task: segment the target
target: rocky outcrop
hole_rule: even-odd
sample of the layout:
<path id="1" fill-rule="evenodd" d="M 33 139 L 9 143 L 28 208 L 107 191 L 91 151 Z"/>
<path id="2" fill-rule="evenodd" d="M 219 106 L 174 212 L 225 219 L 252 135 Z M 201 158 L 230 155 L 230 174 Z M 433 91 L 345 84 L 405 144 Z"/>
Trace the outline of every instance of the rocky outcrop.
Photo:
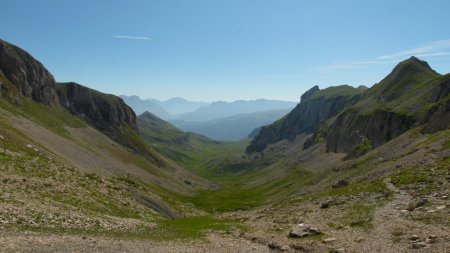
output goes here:
<path id="1" fill-rule="evenodd" d="M 398 64 L 390 74 L 379 83 L 370 88 L 358 103 L 340 114 L 331 124 L 327 133 L 327 150 L 331 152 L 346 152 L 353 156 L 358 156 L 391 140 L 415 126 L 423 125 L 423 132 L 434 132 L 448 128 L 450 124 L 450 114 L 449 95 L 450 85 L 449 76 L 442 76 L 431 69 L 427 63 L 416 58 L 412 57 Z"/>
<path id="2" fill-rule="evenodd" d="M 435 103 L 428 111 L 423 121 L 424 125 L 421 132 L 427 133 L 431 133 L 446 129 L 450 127 L 450 73 L 449 75 L 444 76 L 440 82 L 436 86 L 431 93 L 430 99 L 430 103 Z"/>
<path id="3" fill-rule="evenodd" d="M 51 74 L 40 62 L 35 59 L 28 53 L 21 49 L 2 40 L 0 40 L 0 74 L 7 78 L 14 87 L 10 87 L 9 93 L 13 90 L 17 91 L 19 96 L 22 96 L 50 106 L 56 106 L 59 104 L 55 86 L 55 80 Z M 6 89 L 6 82 L 2 82 L 2 89 Z"/>
<path id="4" fill-rule="evenodd" d="M 303 146 L 305 149 L 325 140 L 328 152 L 346 152 L 352 157 L 358 156 L 389 141 L 415 126 L 422 126 L 422 132 L 430 133 L 450 128 L 450 75 L 443 76 L 436 72 L 424 61 L 411 57 L 397 65 L 389 75 L 369 89 L 357 88 L 350 89 L 349 86 L 340 86 L 321 90 L 315 86 L 302 95 L 300 104 L 289 114 L 284 118 L 269 126 L 263 127 L 247 148 L 247 152 L 262 151 L 270 144 L 277 142 L 283 139 L 292 140 L 301 133 L 312 134 L 305 142 Z"/>
<path id="5" fill-rule="evenodd" d="M 99 130 L 117 142 L 129 148 L 135 152 L 145 157 L 159 166 L 165 166 L 164 160 L 143 142 L 143 141 L 138 135 L 138 129 L 136 121 L 136 116 L 133 110 L 128 106 L 124 102 L 121 98 L 116 96 L 99 92 L 76 83 L 60 83 L 56 84 L 60 104 L 71 113 L 83 119 L 91 125 Z"/>
<path id="6" fill-rule="evenodd" d="M 265 149 L 268 145 L 284 139 L 293 141 L 297 135 L 304 133 L 308 134 L 316 131 L 319 127 L 321 123 L 333 117 L 345 108 L 357 101 L 359 94 L 363 91 L 349 86 L 342 86 L 332 87 L 322 90 L 315 86 L 302 95 L 300 103 L 285 117 L 271 125 L 263 127 L 247 148 L 246 153 L 259 152 Z"/>
<path id="7" fill-rule="evenodd" d="M 114 136 L 119 129 L 123 127 L 129 127 L 133 132 L 138 133 L 136 121 L 136 116 L 134 112 L 130 107 L 126 105 L 122 99 L 116 96 L 102 93 L 76 83 L 70 82 L 72 83 L 57 83 L 57 91 L 60 104 L 72 113 L 84 119 L 93 126 L 101 131 L 102 131 Z"/>
<path id="8" fill-rule="evenodd" d="M 339 115 L 329 128 L 326 141 L 327 143 L 327 150 L 330 152 L 355 152 L 360 153 L 357 149 L 369 149 L 377 147 L 398 136 L 409 129 L 414 123 L 414 119 L 407 115 L 403 115 L 392 112 L 381 110 L 376 110 L 369 114 L 365 115 L 352 108 L 347 110 Z"/>

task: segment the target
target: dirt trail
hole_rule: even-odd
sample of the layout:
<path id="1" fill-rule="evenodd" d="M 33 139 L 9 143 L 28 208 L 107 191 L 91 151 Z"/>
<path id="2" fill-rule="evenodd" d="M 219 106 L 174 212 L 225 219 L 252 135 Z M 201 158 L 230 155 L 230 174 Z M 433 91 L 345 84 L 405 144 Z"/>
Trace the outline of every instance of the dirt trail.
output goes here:
<path id="1" fill-rule="evenodd" d="M 138 253 L 157 253 L 161 252 L 174 253 L 182 252 L 185 253 L 206 253 L 210 252 L 225 253 L 254 252 L 270 252 L 267 246 L 249 242 L 239 238 L 225 237 L 221 235 L 210 234 L 205 240 L 179 241 L 157 241 L 135 240 L 126 240 L 102 237 L 98 237 L 66 235 L 51 235 L 32 232 L 19 232 L 15 234 L 7 233 L 5 236 L 0 229 L 0 253 L 18 252 L 29 253 L 39 252 L 52 253 L 80 252 L 93 253 L 97 252 Z"/>
<path id="2" fill-rule="evenodd" d="M 388 253 L 411 252 L 447 252 L 448 248 L 443 241 L 442 235 L 447 234 L 441 228 L 414 221 L 406 218 L 408 211 L 404 209 L 414 198 L 406 191 L 399 189 L 392 183 L 390 177 L 383 180 L 389 190 L 394 194 L 391 201 L 375 211 L 373 221 L 374 229 L 368 233 L 374 237 L 365 242 L 362 246 L 361 252 L 383 252 Z M 442 239 L 434 244 L 430 244 L 423 248 L 419 249 L 413 249 L 410 238 L 414 235 L 418 235 L 423 242 L 428 235 L 438 235 Z"/>

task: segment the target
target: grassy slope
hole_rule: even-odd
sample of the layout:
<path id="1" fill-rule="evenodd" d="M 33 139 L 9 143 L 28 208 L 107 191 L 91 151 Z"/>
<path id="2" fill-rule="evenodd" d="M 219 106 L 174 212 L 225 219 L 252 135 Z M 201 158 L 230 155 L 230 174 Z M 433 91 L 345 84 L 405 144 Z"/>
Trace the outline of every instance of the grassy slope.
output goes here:
<path id="1" fill-rule="evenodd" d="M 5 223 L 12 227 L 74 233 L 101 233 L 116 234 L 122 236 L 144 236 L 148 238 L 170 239 L 174 230 L 179 232 L 181 237 L 196 237 L 201 235 L 205 229 L 224 229 L 233 225 L 229 222 L 216 220 L 207 216 L 201 216 L 192 219 L 188 218 L 177 221 L 167 221 L 130 194 L 131 190 L 154 196 L 158 196 L 158 190 L 168 192 L 170 196 L 176 194 L 154 182 L 146 181 L 145 185 L 134 184 L 128 177 L 118 176 L 104 176 L 93 173 L 86 173 L 54 159 L 54 155 L 37 142 L 18 131 L 4 118 L 1 119 L 0 136 L 1 181 L 5 186 L 0 197 L 6 209 L 2 209 L 2 217 L 6 217 Z M 86 124 L 81 120 L 60 108 L 50 108 L 31 101 L 22 100 L 20 105 L 13 105 L 0 98 L 0 107 L 14 114 L 31 120 L 62 137 L 82 146 L 81 142 L 73 137 L 67 128 L 86 128 Z M 113 146 L 107 148 L 108 152 L 114 154 L 115 158 L 148 171 L 162 180 L 175 180 L 169 173 L 159 170 L 147 160 L 136 155 Z M 179 210 L 184 208 L 184 204 L 176 200 L 169 203 L 171 207 Z M 22 210 L 20 216 L 11 212 L 11 208 L 17 210 Z M 186 224 L 198 224 L 186 231 Z M 197 212 L 194 210 L 182 210 L 188 213 Z M 31 196 L 33 201 L 22 201 Z M 94 151 L 92 147 L 82 147 Z M 180 182 L 180 187 L 187 187 Z M 2 113 L 3 117 L 9 117 Z M 31 144 L 32 148 L 26 147 Z"/>

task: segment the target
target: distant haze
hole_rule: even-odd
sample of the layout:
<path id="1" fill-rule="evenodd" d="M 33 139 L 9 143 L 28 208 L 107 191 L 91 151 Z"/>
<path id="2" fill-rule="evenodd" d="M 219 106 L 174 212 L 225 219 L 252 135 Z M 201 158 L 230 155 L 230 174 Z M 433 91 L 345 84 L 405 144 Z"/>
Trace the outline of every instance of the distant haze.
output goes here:
<path id="1" fill-rule="evenodd" d="M 217 101 L 212 103 L 202 102 L 194 102 L 178 97 L 162 101 L 155 99 L 142 99 L 137 96 L 122 96 L 120 97 L 139 115 L 145 112 L 149 112 L 162 119 L 170 122 L 182 130 L 200 134 L 216 140 L 237 140 L 245 138 L 256 128 L 272 123 L 285 115 L 296 106 L 296 102 L 263 99 L 251 100 L 240 100 L 232 102 Z"/>

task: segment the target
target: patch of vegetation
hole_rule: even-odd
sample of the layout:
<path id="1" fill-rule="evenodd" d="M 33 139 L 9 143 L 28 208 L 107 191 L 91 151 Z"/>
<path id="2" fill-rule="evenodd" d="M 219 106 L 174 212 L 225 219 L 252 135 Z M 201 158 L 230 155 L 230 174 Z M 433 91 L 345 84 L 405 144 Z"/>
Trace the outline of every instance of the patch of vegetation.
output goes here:
<path id="1" fill-rule="evenodd" d="M 337 86 L 332 86 L 321 90 L 317 92 L 312 96 L 311 95 L 310 99 L 314 99 L 323 98 L 328 99 L 341 96 L 354 96 L 360 94 L 364 91 L 364 89 L 358 88 L 353 87 L 348 85 L 341 85 Z"/>
<path id="2" fill-rule="evenodd" d="M 222 188 L 218 190 L 214 191 L 202 191 L 197 193 L 190 201 L 194 204 L 199 208 L 206 211 L 211 213 L 220 212 L 224 212 L 242 210 L 246 210 L 257 206 L 261 204 L 265 198 L 265 197 L 262 191 L 258 189 L 243 189 L 238 186 L 238 189 L 234 189 L 231 187 Z"/>
<path id="3" fill-rule="evenodd" d="M 399 172 L 398 172 L 391 177 L 392 178 L 392 182 L 397 186 L 401 186 L 408 185 L 416 183 L 429 183 L 433 182 L 433 178 L 426 173 L 423 173 L 425 172 L 419 170 L 419 167 L 415 167 L 417 168 L 412 168 L 403 170 Z"/>
<path id="4" fill-rule="evenodd" d="M 450 226 L 450 220 L 447 213 L 434 212 L 434 213 L 423 212 L 419 212 L 417 213 L 413 213 L 408 216 L 410 219 L 426 223 L 426 224 L 430 224 L 434 225 L 438 224 L 442 226 Z"/>
<path id="5" fill-rule="evenodd" d="M 347 158 L 353 158 L 361 156 L 370 151 L 373 149 L 372 143 L 370 141 L 367 137 L 363 137 L 362 141 L 361 141 L 349 155 Z"/>
<path id="6" fill-rule="evenodd" d="M 222 231 L 226 232 L 229 231 L 234 230 L 238 227 L 236 222 L 231 220 L 222 220 L 216 219 L 210 216 L 194 216 L 196 217 L 191 217 L 175 219 L 162 220 L 158 225 L 155 230 L 156 235 L 158 239 L 166 240 L 168 239 L 173 240 L 174 236 L 178 239 L 196 238 L 200 238 L 204 236 L 208 231 Z"/>
<path id="7" fill-rule="evenodd" d="M 66 111 L 66 110 L 60 107 L 49 107 L 31 100 L 23 100 L 20 105 L 15 104 L 13 105 L 6 101 L 0 99 L 0 107 L 4 108 L 10 112 L 23 117 L 28 118 L 48 129 L 62 136 L 67 137 L 69 136 L 69 134 L 65 127 L 78 128 L 83 128 L 87 126 L 82 120 Z"/>
<path id="8" fill-rule="evenodd" d="M 386 184 L 381 180 L 383 179 L 376 179 L 376 180 L 368 182 L 361 182 L 354 184 L 350 184 L 347 186 L 340 188 L 333 189 L 329 189 L 321 193 L 320 192 L 320 196 L 326 196 L 349 195 L 356 195 L 362 193 L 379 193 L 388 194 L 389 190 L 387 189 Z"/>
<path id="9" fill-rule="evenodd" d="M 354 227 L 360 227 L 365 229 L 369 229 L 373 227 L 372 220 L 373 222 L 373 216 L 377 205 L 372 203 L 360 202 L 356 202 L 347 208 L 343 214 L 339 219 L 343 224 Z"/>

